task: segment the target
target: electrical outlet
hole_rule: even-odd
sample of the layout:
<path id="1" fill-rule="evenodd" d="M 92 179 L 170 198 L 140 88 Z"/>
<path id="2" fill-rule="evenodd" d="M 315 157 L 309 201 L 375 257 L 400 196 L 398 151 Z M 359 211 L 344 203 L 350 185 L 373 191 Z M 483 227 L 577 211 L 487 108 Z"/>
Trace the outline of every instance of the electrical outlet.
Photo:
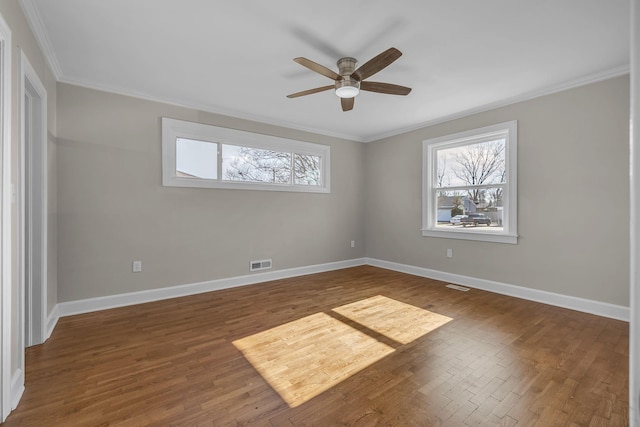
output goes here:
<path id="1" fill-rule="evenodd" d="M 446 254 L 446 255 L 448 258 L 452 258 L 453 256 L 453 250 L 451 249 L 447 249 Z"/>
<path id="2" fill-rule="evenodd" d="M 142 270 L 142 261 L 133 261 L 132 266 L 132 270 L 134 273 L 141 272 Z"/>
<path id="3" fill-rule="evenodd" d="M 354 248 L 356 244 L 355 240 L 351 240 L 351 248 Z"/>

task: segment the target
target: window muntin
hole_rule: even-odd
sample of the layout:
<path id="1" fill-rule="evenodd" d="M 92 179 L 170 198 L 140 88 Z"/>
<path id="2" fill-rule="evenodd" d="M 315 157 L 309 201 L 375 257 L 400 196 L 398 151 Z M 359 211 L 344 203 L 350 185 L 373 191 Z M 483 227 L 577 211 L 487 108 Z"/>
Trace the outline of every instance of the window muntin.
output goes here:
<path id="1" fill-rule="evenodd" d="M 423 180 L 423 235 L 427 236 L 509 243 L 517 243 L 516 220 L 516 174 L 517 122 L 514 121 L 424 141 Z"/>
<path id="2" fill-rule="evenodd" d="M 326 146 L 213 126 L 171 119 L 162 118 L 163 165 L 163 185 L 169 186 L 244 189 L 311 192 L 330 192 L 330 147 Z"/>

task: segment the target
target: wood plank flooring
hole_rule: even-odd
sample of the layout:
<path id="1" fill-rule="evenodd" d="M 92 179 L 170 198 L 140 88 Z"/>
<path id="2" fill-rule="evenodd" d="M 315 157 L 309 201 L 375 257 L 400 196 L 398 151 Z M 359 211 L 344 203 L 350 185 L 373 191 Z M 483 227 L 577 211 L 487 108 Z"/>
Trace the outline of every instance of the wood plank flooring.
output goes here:
<path id="1" fill-rule="evenodd" d="M 363 266 L 164 301 L 62 318 L 47 343 L 26 351 L 26 390 L 21 402 L 3 426 L 323 426 L 628 426 L 628 323 L 472 289 L 465 293 L 445 287 L 445 283 L 367 266 Z M 354 368 L 349 356 L 329 367 L 320 365 L 329 357 L 318 356 L 305 373 L 283 378 L 294 385 L 321 369 L 330 376 L 339 374 L 341 362 L 350 372 L 325 391 L 305 397 L 291 407 L 233 342 L 266 347 L 275 339 L 288 343 L 297 335 L 309 333 L 304 318 L 325 321 L 329 328 L 316 330 L 326 341 L 324 355 L 344 352 L 326 346 L 335 344 L 344 330 L 363 341 L 376 351 L 387 347 L 392 350 Z M 400 315 L 404 303 L 415 307 L 405 311 L 414 318 L 390 322 L 374 304 L 386 303 L 392 319 Z M 433 326 L 413 335 L 424 311 L 440 316 Z M 268 363 L 283 361 L 285 368 L 302 364 L 292 351 L 291 358 L 261 354 Z M 305 357 L 305 344 L 295 350 Z M 353 357 L 365 358 L 366 352 Z"/>

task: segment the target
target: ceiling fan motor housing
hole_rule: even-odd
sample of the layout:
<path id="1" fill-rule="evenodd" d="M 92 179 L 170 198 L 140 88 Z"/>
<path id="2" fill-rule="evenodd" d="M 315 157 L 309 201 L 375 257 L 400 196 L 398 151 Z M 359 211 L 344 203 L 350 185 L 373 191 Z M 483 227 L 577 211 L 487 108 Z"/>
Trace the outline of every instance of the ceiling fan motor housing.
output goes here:
<path id="1" fill-rule="evenodd" d="M 335 85 L 336 95 L 342 98 L 348 98 L 355 97 L 359 92 L 360 86 L 360 82 L 352 77 L 351 74 L 355 71 L 357 63 L 356 59 L 351 57 L 344 57 L 337 61 L 340 76 L 343 78 L 335 81 Z"/>

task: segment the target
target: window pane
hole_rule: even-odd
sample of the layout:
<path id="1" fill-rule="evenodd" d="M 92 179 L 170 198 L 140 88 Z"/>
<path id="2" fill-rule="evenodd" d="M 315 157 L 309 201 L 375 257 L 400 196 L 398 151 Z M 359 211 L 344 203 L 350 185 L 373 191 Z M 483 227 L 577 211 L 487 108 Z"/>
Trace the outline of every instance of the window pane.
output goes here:
<path id="1" fill-rule="evenodd" d="M 294 156 L 294 162 L 295 184 L 298 185 L 308 185 L 317 186 L 321 185 L 320 166 L 320 156 L 296 154 Z"/>
<path id="2" fill-rule="evenodd" d="M 176 176 L 183 178 L 217 179 L 217 144 L 209 142 L 182 138 L 176 138 Z"/>
<path id="3" fill-rule="evenodd" d="M 490 184 L 502 183 L 506 182 L 505 167 L 505 139 L 466 145 L 458 147 L 437 150 L 437 168 L 436 187 L 445 187 Z"/>
<path id="4" fill-rule="evenodd" d="M 222 179 L 228 181 L 240 181 L 257 182 L 281 184 L 287 184 L 291 182 L 291 153 L 281 152 L 269 150 L 223 144 L 222 147 Z"/>
<path id="5" fill-rule="evenodd" d="M 470 188 L 465 190 L 449 191 L 437 191 L 437 228 L 477 228 L 482 227 L 483 231 L 503 231 L 504 187 L 492 187 L 482 189 Z M 483 230 L 490 226 L 491 230 Z"/>

